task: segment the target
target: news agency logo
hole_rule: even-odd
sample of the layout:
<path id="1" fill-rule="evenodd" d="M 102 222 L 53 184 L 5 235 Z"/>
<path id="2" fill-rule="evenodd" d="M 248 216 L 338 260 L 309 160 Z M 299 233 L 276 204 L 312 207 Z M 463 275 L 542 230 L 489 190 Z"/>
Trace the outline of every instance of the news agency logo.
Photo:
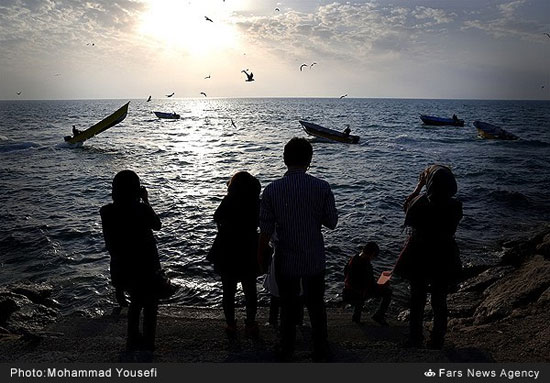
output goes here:
<path id="1" fill-rule="evenodd" d="M 424 372 L 424 376 L 431 378 L 431 377 L 435 377 L 436 375 L 436 374 L 432 369 L 428 369 L 430 370 Z"/>

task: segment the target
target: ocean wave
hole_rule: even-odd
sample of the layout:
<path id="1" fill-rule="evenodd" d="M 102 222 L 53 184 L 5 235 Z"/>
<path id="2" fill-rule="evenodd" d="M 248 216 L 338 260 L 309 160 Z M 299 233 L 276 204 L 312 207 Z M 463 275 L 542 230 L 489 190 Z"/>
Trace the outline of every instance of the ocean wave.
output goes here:
<path id="1" fill-rule="evenodd" d="M 5 140 L 0 140 L 0 153 L 6 153 L 14 151 L 21 151 L 36 148 L 40 148 L 41 146 L 40 144 L 33 142 L 18 142 L 7 139 Z"/>

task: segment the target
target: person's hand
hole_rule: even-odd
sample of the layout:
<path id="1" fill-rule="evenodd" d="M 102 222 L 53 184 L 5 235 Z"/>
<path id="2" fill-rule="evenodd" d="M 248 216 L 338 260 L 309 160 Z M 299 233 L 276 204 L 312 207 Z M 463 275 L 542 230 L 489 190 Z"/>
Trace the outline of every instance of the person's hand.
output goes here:
<path id="1" fill-rule="evenodd" d="M 140 191 L 140 196 L 142 200 L 146 203 L 150 203 L 148 201 L 148 193 L 147 189 L 143 186 L 141 186 Z"/>

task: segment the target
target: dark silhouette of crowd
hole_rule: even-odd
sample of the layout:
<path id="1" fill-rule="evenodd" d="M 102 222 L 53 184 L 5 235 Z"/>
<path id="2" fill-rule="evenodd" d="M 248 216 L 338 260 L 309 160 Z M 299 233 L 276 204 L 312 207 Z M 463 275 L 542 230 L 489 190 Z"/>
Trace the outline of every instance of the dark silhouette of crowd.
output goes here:
<path id="1" fill-rule="evenodd" d="M 305 138 L 292 138 L 284 147 L 283 157 L 287 170 L 282 177 L 266 185 L 260 199 L 261 185 L 257 178 L 245 171 L 236 172 L 227 183 L 227 193 L 213 215 L 217 228 L 217 234 L 207 258 L 220 278 L 223 292 L 222 303 L 228 337 L 235 337 L 238 329 L 235 310 L 235 295 L 240 282 L 245 300 L 245 332 L 248 337 L 259 337 L 259 328 L 256 320 L 257 302 L 257 277 L 266 273 L 272 301 L 270 323 L 277 327 L 280 306 L 280 344 L 275 351 L 279 361 L 292 361 L 296 337 L 296 327 L 303 319 L 303 307 L 307 308 L 311 327 L 312 361 L 325 362 L 331 359 L 327 330 L 327 317 L 324 298 L 326 266 L 325 246 L 321 228 L 334 229 L 339 221 L 333 193 L 328 182 L 308 174 L 314 150 Z M 431 165 L 421 172 L 416 188 L 404 203 L 405 225 L 411 230 L 393 270 L 382 273 L 379 279 L 375 277 L 372 263 L 381 251 L 374 241 L 367 241 L 359 254 L 352 257 L 345 263 L 343 301 L 353 307 L 352 322 L 360 323 L 365 301 L 372 298 L 382 300 L 372 319 L 380 325 L 387 326 L 386 314 L 393 295 L 389 280 L 395 275 L 410 282 L 410 332 L 407 347 L 424 347 L 424 308 L 429 293 L 434 316 L 433 330 L 426 347 L 442 349 L 447 326 L 447 294 L 455 288 L 461 271 L 459 251 L 454 236 L 462 216 L 462 204 L 454 197 L 457 191 L 456 180 L 450 168 L 440 165 Z M 121 307 L 126 305 L 129 297 L 127 351 L 145 350 L 153 352 L 159 300 L 175 292 L 162 270 L 153 231 L 161 229 L 161 222 L 150 205 L 147 190 L 141 186 L 139 178 L 133 171 L 125 170 L 115 175 L 112 186 L 112 202 L 101 208 L 101 218 L 106 247 L 111 257 L 110 270 L 116 298 Z M 138 325 L 143 311 L 143 331 Z"/>

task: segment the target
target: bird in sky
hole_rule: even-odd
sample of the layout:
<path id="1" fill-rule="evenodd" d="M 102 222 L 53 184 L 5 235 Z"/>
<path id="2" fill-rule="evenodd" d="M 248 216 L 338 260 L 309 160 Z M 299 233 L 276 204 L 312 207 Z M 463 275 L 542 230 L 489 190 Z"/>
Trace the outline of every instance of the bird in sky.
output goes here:
<path id="1" fill-rule="evenodd" d="M 550 38 L 550 34 L 548 33 L 544 33 L 544 34 Z"/>
<path id="2" fill-rule="evenodd" d="M 207 97 L 207 94 L 205 92 L 201 92 L 199 93 L 205 97 Z"/>
<path id="3" fill-rule="evenodd" d="M 237 128 L 232 118 L 231 120 L 231 125 L 235 128 Z"/>
<path id="4" fill-rule="evenodd" d="M 204 77 L 204 79 L 210 79 L 211 77 L 210 73 L 208 76 Z"/>
<path id="5" fill-rule="evenodd" d="M 171 94 L 165 96 L 167 97 L 171 97 L 176 93 L 172 92 Z"/>
<path id="6" fill-rule="evenodd" d="M 21 95 L 22 92 L 20 90 L 18 93 L 17 91 L 17 95 Z"/>
<path id="7" fill-rule="evenodd" d="M 310 65 L 310 68 L 317 64 L 318 63 L 314 62 Z"/>
<path id="8" fill-rule="evenodd" d="M 279 8 L 275 8 L 275 11 L 280 11 L 280 9 Z"/>
<path id="9" fill-rule="evenodd" d="M 340 99 L 344 98 L 349 94 L 346 94 L 342 95 L 339 97 Z"/>
<path id="10" fill-rule="evenodd" d="M 146 102 L 150 102 L 151 100 L 151 95 L 149 95 L 148 100 L 147 98 Z"/>
<path id="11" fill-rule="evenodd" d="M 248 78 L 244 81 L 249 82 L 254 81 L 253 77 L 253 73 L 251 72 L 249 73 L 245 70 L 240 71 L 245 74 L 247 77 Z"/>
<path id="12" fill-rule="evenodd" d="M 207 16 L 205 16 L 205 20 L 208 21 L 212 22 L 214 21 Z"/>
<path id="13" fill-rule="evenodd" d="M 305 64 L 302 64 L 300 67 L 300 71 L 303 71 L 303 67 L 307 67 L 309 65 Z"/>
<path id="14" fill-rule="evenodd" d="M 90 46 L 88 45 L 95 46 L 95 43 L 88 43 L 85 45 Z"/>

